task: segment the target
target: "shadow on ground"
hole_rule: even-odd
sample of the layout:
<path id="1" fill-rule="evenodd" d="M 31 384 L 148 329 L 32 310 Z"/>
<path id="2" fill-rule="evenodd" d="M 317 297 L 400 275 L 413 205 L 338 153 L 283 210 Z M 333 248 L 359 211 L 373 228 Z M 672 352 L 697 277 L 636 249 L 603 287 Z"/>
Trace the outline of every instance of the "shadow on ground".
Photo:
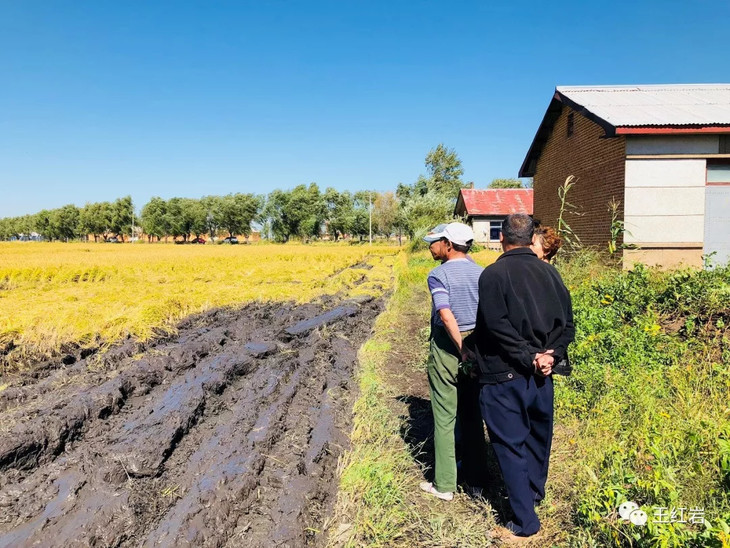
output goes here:
<path id="1" fill-rule="evenodd" d="M 406 395 L 397 396 L 396 400 L 407 406 L 407 416 L 402 416 L 402 421 L 400 434 L 415 461 L 420 465 L 427 481 L 433 481 L 434 459 L 434 449 L 433 440 L 434 426 L 430 400 L 418 396 Z M 484 434 L 486 442 L 485 450 L 477 449 L 481 454 L 476 458 L 476 463 L 482 463 L 480 476 L 483 489 L 483 497 L 497 513 L 499 520 L 503 523 L 509 520 L 511 511 L 508 503 L 506 491 L 497 460 L 485 430 Z M 457 439 L 456 448 L 457 462 L 462 461 L 465 451 L 471 450 L 469 446 L 461 442 L 457 422 Z M 463 480 L 461 467 L 459 470 L 459 476 L 458 481 L 461 488 L 467 487 Z"/>

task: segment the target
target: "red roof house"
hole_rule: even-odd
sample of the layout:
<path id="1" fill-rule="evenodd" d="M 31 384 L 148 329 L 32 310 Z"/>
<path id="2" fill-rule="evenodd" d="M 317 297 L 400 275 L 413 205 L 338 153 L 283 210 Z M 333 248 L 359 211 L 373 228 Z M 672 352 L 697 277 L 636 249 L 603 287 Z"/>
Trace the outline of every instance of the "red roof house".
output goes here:
<path id="1" fill-rule="evenodd" d="M 454 216 L 461 216 L 466 218 L 466 222 L 473 227 L 476 242 L 498 244 L 502 222 L 507 215 L 517 213 L 532 215 L 533 211 L 533 189 L 462 189 L 458 196 L 454 212 Z"/>

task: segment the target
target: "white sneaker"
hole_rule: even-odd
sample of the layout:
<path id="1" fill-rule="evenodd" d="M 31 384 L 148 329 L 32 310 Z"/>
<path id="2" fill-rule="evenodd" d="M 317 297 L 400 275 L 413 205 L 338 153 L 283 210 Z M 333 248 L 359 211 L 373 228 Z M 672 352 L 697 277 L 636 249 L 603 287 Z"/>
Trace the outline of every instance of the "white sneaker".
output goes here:
<path id="1" fill-rule="evenodd" d="M 453 501 L 453 492 L 441 492 L 435 489 L 432 483 L 423 481 L 425 482 L 421 482 L 419 486 L 421 490 L 434 496 L 442 500 L 447 501 Z"/>

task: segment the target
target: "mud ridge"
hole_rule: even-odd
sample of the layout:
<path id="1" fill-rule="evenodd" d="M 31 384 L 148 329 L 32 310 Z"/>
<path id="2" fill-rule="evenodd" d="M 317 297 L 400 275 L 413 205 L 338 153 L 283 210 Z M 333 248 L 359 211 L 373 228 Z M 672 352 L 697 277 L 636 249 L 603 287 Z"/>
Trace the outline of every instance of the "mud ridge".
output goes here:
<path id="1" fill-rule="evenodd" d="M 181 323 L 176 335 L 143 347 L 129 340 L 110 356 L 90 356 L 33 378 L 25 377 L 0 407 L 4 433 L 0 439 L 0 546 L 323 546 L 326 519 L 336 496 L 337 460 L 347 442 L 357 348 L 366 340 L 383 302 L 366 298 L 342 302 L 328 298 L 302 306 L 261 304 L 206 313 Z M 86 358 L 97 360 L 97 368 L 84 367 Z"/>

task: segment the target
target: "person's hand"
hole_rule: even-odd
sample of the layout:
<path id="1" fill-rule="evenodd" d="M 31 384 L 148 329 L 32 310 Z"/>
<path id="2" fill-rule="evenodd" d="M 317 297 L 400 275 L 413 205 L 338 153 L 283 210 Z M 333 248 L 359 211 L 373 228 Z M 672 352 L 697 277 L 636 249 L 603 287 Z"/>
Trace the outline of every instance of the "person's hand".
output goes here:
<path id="1" fill-rule="evenodd" d="M 533 362 L 535 369 L 535 373 L 545 377 L 549 376 L 552 372 L 552 367 L 554 363 L 554 355 L 553 357 L 554 350 L 550 349 L 542 353 L 537 353 Z"/>
<path id="2" fill-rule="evenodd" d="M 462 362 L 472 362 L 476 361 L 476 356 L 475 352 L 465 346 L 462 346 L 461 353 Z"/>

